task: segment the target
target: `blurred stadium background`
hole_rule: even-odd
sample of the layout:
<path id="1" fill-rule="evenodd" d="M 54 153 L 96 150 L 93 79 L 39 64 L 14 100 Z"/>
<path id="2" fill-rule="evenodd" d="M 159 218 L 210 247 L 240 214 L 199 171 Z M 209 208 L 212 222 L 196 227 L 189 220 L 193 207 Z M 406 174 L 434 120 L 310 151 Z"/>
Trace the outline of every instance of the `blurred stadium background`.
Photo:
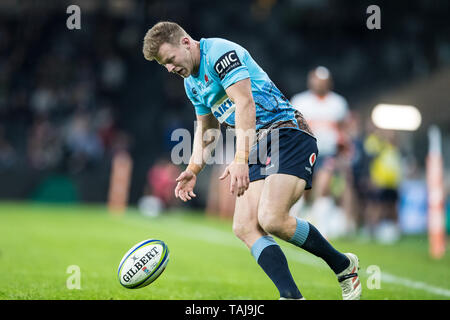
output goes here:
<path id="1" fill-rule="evenodd" d="M 185 128 L 193 132 L 195 116 L 191 104 L 186 97 L 181 79 L 167 72 L 156 63 L 148 63 L 142 56 L 142 40 L 148 28 L 160 20 L 177 21 L 195 38 L 223 37 L 243 45 L 288 98 L 307 89 L 307 72 L 318 66 L 326 66 L 333 76 L 334 90 L 347 99 L 351 115 L 346 132 L 352 147 L 342 158 L 344 171 L 335 173 L 331 183 L 331 193 L 337 210 L 343 213 L 347 222 L 340 233 L 330 233 L 330 238 L 356 237 L 370 243 L 396 244 L 405 236 L 414 235 L 427 256 L 427 217 L 429 209 L 426 160 L 429 153 L 429 130 L 433 125 L 440 129 L 442 157 L 444 166 L 442 211 L 445 233 L 450 233 L 450 37 L 450 1 L 408 1 L 264 0 L 215 2 L 174 0 L 170 1 L 113 0 L 27 1 L 1 0 L 0 5 L 0 187 L 0 222 L 6 226 L 15 207 L 7 204 L 56 203 L 73 206 L 90 204 L 104 208 L 108 202 L 114 157 L 125 152 L 133 161 L 127 196 L 129 205 L 148 216 L 188 210 L 200 215 L 219 216 L 229 222 L 233 202 L 227 196 L 217 197 L 223 187 L 214 182 L 217 174 L 212 165 L 203 171 L 197 185 L 197 198 L 186 204 L 172 199 L 173 179 L 184 166 L 170 163 L 171 150 L 178 141 L 171 141 L 171 133 L 178 128 Z M 389 141 L 389 147 L 396 150 L 400 165 L 392 169 L 395 182 L 389 187 L 399 193 L 393 220 L 400 230 L 394 234 L 387 229 L 376 235 L 367 230 L 368 219 L 366 195 L 373 184 L 370 168 L 380 151 L 375 141 Z M 380 130 L 373 125 L 371 116 L 374 107 L 381 103 L 415 106 L 422 116 L 420 126 L 413 131 Z M 366 8 L 373 3 L 381 7 L 381 30 L 368 30 Z M 81 29 L 68 30 L 66 21 L 70 15 L 66 10 L 70 4 L 81 7 Z M 450 289 L 450 276 L 446 270 L 446 287 Z M 443 266 L 450 266 L 447 254 Z M 351 193 L 349 202 L 346 196 L 348 189 Z"/>

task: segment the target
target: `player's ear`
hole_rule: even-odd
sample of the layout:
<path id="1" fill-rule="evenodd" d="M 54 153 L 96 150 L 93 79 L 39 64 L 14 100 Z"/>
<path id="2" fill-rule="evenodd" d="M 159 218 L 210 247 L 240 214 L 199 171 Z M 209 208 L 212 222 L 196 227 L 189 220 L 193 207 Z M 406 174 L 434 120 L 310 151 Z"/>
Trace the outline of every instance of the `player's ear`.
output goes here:
<path id="1" fill-rule="evenodd" d="M 190 39 L 187 37 L 182 37 L 180 41 L 181 45 L 188 47 L 190 46 Z"/>

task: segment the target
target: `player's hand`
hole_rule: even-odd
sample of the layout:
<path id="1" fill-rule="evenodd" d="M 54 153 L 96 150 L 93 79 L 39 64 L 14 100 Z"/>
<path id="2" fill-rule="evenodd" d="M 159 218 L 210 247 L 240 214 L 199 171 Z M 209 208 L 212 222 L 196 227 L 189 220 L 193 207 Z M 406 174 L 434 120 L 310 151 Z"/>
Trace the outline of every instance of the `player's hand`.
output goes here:
<path id="1" fill-rule="evenodd" d="M 175 190 L 175 196 L 185 202 L 192 199 L 194 197 L 196 197 L 196 195 L 193 191 L 194 187 L 196 183 L 196 176 L 194 173 L 187 169 L 180 174 L 176 180 L 178 182 L 176 187 Z"/>
<path id="2" fill-rule="evenodd" d="M 249 171 L 248 164 L 244 163 L 236 163 L 234 160 L 224 171 L 222 175 L 218 178 L 223 181 L 230 174 L 230 193 L 234 194 L 236 193 L 238 197 L 242 196 L 248 188 L 250 183 L 249 176 Z"/>

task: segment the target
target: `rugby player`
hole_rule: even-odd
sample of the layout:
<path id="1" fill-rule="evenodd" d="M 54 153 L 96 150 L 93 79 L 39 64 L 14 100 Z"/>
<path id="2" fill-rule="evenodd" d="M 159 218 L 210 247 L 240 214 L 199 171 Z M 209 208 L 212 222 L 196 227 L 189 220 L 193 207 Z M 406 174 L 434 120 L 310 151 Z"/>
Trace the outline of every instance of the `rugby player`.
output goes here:
<path id="1" fill-rule="evenodd" d="M 332 90 L 333 83 L 330 71 L 325 66 L 319 66 L 309 72 L 307 82 L 308 90 L 294 95 L 290 100 L 294 108 L 300 111 L 310 126 L 317 140 L 317 144 L 320 151 L 315 167 L 315 173 L 313 178 L 314 190 L 312 199 L 312 206 L 311 210 L 316 226 L 320 229 L 323 236 L 328 237 L 334 233 L 330 218 L 333 210 L 335 210 L 335 204 L 332 196 L 330 193 L 330 187 L 333 175 L 336 169 L 336 164 L 338 160 L 338 156 L 342 156 L 343 152 L 341 151 L 349 148 L 346 144 L 344 125 L 349 116 L 348 104 L 345 98 Z M 348 218 L 347 224 L 353 222 L 353 219 Z M 347 215 L 349 210 L 346 210 Z"/>
<path id="2" fill-rule="evenodd" d="M 198 174 L 205 165 L 207 158 L 203 156 L 205 148 L 211 141 L 203 137 L 211 129 L 218 129 L 221 124 L 235 128 L 236 146 L 235 158 L 226 168 L 220 179 L 230 178 L 230 192 L 237 196 L 233 221 L 233 230 L 236 236 L 244 242 L 257 262 L 279 290 L 280 299 L 304 299 L 292 277 L 284 254 L 272 235 L 289 242 L 323 259 L 335 273 L 342 288 L 343 299 L 360 299 L 361 285 L 358 275 L 359 263 L 355 254 L 338 252 L 320 233 L 314 226 L 303 220 L 289 215 L 289 209 L 302 195 L 305 189 L 310 189 L 315 160 L 318 153 L 316 141 L 300 113 L 296 111 L 246 49 L 236 43 L 220 38 L 203 38 L 198 41 L 191 38 L 182 27 L 173 22 L 165 21 L 158 23 L 148 30 L 144 38 L 143 51 L 144 57 L 150 61 L 155 60 L 169 71 L 183 77 L 186 94 L 193 104 L 198 122 L 193 143 L 193 151 L 189 164 L 176 180 L 175 196 L 186 202 L 195 197 L 194 188 Z"/>

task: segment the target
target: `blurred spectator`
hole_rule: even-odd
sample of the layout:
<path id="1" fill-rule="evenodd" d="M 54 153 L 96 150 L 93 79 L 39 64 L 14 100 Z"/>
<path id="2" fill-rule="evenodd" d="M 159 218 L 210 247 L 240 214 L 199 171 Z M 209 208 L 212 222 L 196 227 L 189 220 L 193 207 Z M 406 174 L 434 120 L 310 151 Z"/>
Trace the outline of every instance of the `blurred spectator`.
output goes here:
<path id="1" fill-rule="evenodd" d="M 115 123 L 114 117 L 111 110 L 108 106 L 104 106 L 98 110 L 95 114 L 94 121 L 94 126 L 101 140 L 104 149 L 109 150 L 112 148 L 114 141 L 118 133 L 116 128 Z"/>
<path id="2" fill-rule="evenodd" d="M 93 123 L 94 129 L 97 133 L 101 141 L 104 152 L 105 155 L 110 156 L 120 151 L 129 151 L 132 143 L 131 138 L 129 134 L 123 130 L 119 129 L 116 124 L 116 120 L 112 109 L 112 105 L 106 104 L 101 106 L 97 112 L 95 112 L 94 117 Z"/>
<path id="3" fill-rule="evenodd" d="M 123 85 L 125 79 L 126 71 L 125 65 L 121 58 L 113 51 L 108 51 L 107 56 L 103 57 L 102 56 L 101 74 L 101 81 L 103 89 L 110 93 L 113 93 L 117 90 Z"/>
<path id="4" fill-rule="evenodd" d="M 69 169 L 73 172 L 80 172 L 88 166 L 100 160 L 103 154 L 103 147 L 99 136 L 92 126 L 88 114 L 84 112 L 77 112 L 70 120 L 65 133 L 65 143 L 69 152 Z"/>
<path id="5" fill-rule="evenodd" d="M 115 136 L 114 140 L 111 146 L 110 153 L 113 154 L 122 151 L 129 151 L 132 146 L 133 142 L 132 138 L 128 133 L 123 130 L 119 130 Z"/>
<path id="6" fill-rule="evenodd" d="M 147 183 L 144 191 L 144 195 L 140 201 L 139 206 L 143 214 L 150 216 L 157 216 L 162 211 L 174 206 L 176 202 L 174 192 L 176 185 L 176 179 L 182 171 L 179 168 L 171 162 L 165 158 L 160 158 L 149 170 L 147 174 Z"/>
<path id="7" fill-rule="evenodd" d="M 189 107 L 180 80 L 147 63 L 141 54 L 142 36 L 145 25 L 164 16 L 177 20 L 195 15 L 188 27 L 194 34 L 206 26 L 210 36 L 223 36 L 223 25 L 228 25 L 226 36 L 247 44 L 268 71 L 290 95 L 299 90 L 296 80 L 312 62 L 323 61 L 333 72 L 345 97 L 364 106 L 369 96 L 377 96 L 419 75 L 427 76 L 448 66 L 450 62 L 447 5 L 422 5 L 427 12 L 426 19 L 418 19 L 417 4 L 403 8 L 394 15 L 384 17 L 385 24 L 396 20 L 398 29 L 386 30 L 375 42 L 368 38 L 362 41 L 360 19 L 354 19 L 354 10 L 361 12 L 354 4 L 310 1 L 236 1 L 213 17 L 207 13 L 215 5 L 201 6 L 181 1 L 173 2 L 121 1 L 82 1 L 82 29 L 70 31 L 65 27 L 67 2 L 49 0 L 45 1 L 0 1 L 0 120 L 7 133 L 6 143 L 16 152 L 16 160 L 27 159 L 32 168 L 53 168 L 62 162 L 65 149 L 65 135 L 58 135 L 78 110 L 85 112 L 93 139 L 85 149 L 97 150 L 81 157 L 105 161 L 103 168 L 108 167 L 109 156 L 117 151 L 131 148 L 132 141 L 137 147 L 132 156 L 150 164 L 163 152 L 169 151 L 173 142 L 166 138 L 163 143 L 155 137 L 170 134 L 174 128 L 189 126 L 194 119 Z M 68 155 L 71 160 L 64 171 L 79 172 L 86 164 L 86 160 L 77 160 L 72 148 Z M 333 191 L 328 195 L 342 195 L 346 208 L 346 195 L 342 193 L 342 180 L 335 177 L 331 183 Z M 346 32 L 332 31 L 330 25 L 337 25 L 346 20 Z M 315 128 L 319 143 L 319 157 L 325 154 L 325 148 Z M 133 186 L 131 199 L 135 202 L 142 194 Z M 235 20 L 236 13 L 247 13 L 248 19 Z M 419 156 L 425 147 L 418 143 L 414 148 Z M 3 146 L 5 158 L 10 159 L 10 148 Z M 308 105 L 298 107 L 306 117 Z M 320 183 L 315 183 L 312 192 L 319 191 Z M 48 119 L 38 124 L 35 116 Z M 277 45 L 281 41 L 286 44 L 281 51 Z M 279 63 L 279 61 L 296 61 L 290 64 Z M 417 28 L 417 22 L 423 23 L 424 28 Z M 392 6 L 393 2 L 385 2 L 384 6 Z M 439 105 L 434 101 L 427 101 L 431 105 Z M 155 145 L 146 149 L 149 141 Z M 4 186 L 12 182 L 4 180 Z M 438 24 L 443 28 L 432 28 Z"/>
<path id="8" fill-rule="evenodd" d="M 399 187 L 398 212 L 398 222 L 402 234 L 422 234 L 427 232 L 428 208 L 428 190 L 426 180 L 422 179 L 417 160 L 413 157 L 409 156 L 402 162 L 403 172 L 403 178 Z"/>
<path id="9" fill-rule="evenodd" d="M 62 150 L 62 143 L 59 130 L 48 120 L 46 116 L 41 115 L 36 117 L 29 133 L 28 140 L 28 158 L 32 167 L 39 170 L 54 168 L 59 165 L 63 155 Z"/>
<path id="10" fill-rule="evenodd" d="M 41 81 L 31 95 L 30 105 L 35 114 L 40 115 L 46 115 L 52 112 L 56 108 L 57 104 L 57 97 L 55 91 L 47 84 Z"/>
<path id="11" fill-rule="evenodd" d="M 94 85 L 92 81 L 86 81 L 80 80 L 74 84 L 72 89 L 70 93 L 70 102 L 74 110 L 79 109 L 88 110 L 95 106 L 95 89 Z"/>
<path id="12" fill-rule="evenodd" d="M 369 157 L 364 147 L 365 133 L 361 126 L 361 119 L 359 113 L 353 111 L 346 126 L 351 141 L 350 158 L 350 167 L 351 173 L 347 176 L 348 180 L 349 193 L 351 193 L 351 199 L 348 204 L 349 208 L 348 210 L 351 214 L 355 222 L 355 228 L 360 230 L 364 225 L 364 217 L 363 213 L 366 207 L 368 193 L 369 175 Z"/>
<path id="13" fill-rule="evenodd" d="M 344 138 L 342 125 L 348 116 L 348 105 L 346 99 L 340 95 L 332 91 L 332 77 L 330 71 L 322 65 L 309 72 L 307 81 L 308 87 L 307 91 L 294 95 L 291 100 L 292 104 L 304 115 L 317 139 L 319 153 L 316 161 L 312 193 L 312 205 L 311 210 L 312 218 L 320 231 L 328 237 L 332 237 L 342 233 L 337 229 L 344 230 L 345 226 L 340 225 L 340 228 L 334 221 L 340 221 L 346 225 L 345 217 L 341 218 L 331 219 L 331 215 L 341 215 L 340 209 L 336 207 L 333 198 L 330 193 L 330 187 L 336 166 L 336 161 L 340 151 L 345 147 L 343 139 Z"/>
<path id="14" fill-rule="evenodd" d="M 373 133 L 369 134 L 365 140 L 364 145 L 365 150 L 370 157 L 369 172 L 370 181 L 368 193 L 368 198 L 365 216 L 367 231 L 369 236 L 374 237 L 378 241 L 386 243 L 392 243 L 398 240 L 400 236 L 400 230 L 398 224 L 398 213 L 397 209 L 398 195 L 398 191 L 401 181 L 401 155 L 395 143 L 395 136 L 393 131 L 383 130 L 376 129 Z"/>
<path id="15" fill-rule="evenodd" d="M 5 135 L 5 131 L 3 126 L 0 125 L 0 170 L 8 169 L 8 168 L 12 167 L 17 159 L 17 153 L 7 139 Z"/>
<path id="16" fill-rule="evenodd" d="M 362 213 L 366 205 L 367 192 L 369 177 L 368 167 L 369 163 L 369 159 L 364 148 L 364 133 L 361 126 L 361 121 L 360 114 L 356 111 L 351 111 L 344 122 L 345 131 L 342 131 L 343 141 L 346 141 L 339 153 L 337 158 L 336 165 L 337 170 L 340 174 L 342 182 L 340 186 L 339 203 L 343 208 L 347 218 L 347 232 L 355 232 L 364 225 L 364 217 Z"/>

